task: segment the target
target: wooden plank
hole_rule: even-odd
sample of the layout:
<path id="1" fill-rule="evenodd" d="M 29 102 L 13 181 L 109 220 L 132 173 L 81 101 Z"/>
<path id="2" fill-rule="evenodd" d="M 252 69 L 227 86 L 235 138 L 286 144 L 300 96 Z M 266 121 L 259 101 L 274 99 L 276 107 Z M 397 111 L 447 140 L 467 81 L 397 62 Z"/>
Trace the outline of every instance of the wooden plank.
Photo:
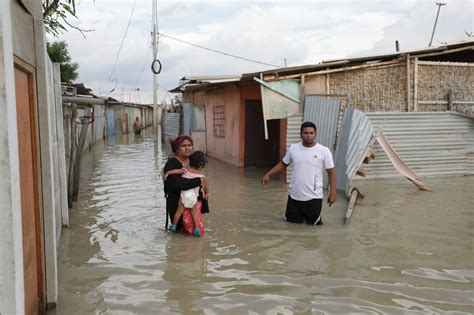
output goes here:
<path id="1" fill-rule="evenodd" d="M 363 198 L 363 196 L 359 191 L 357 188 L 353 188 L 350 196 L 348 207 L 345 214 L 343 223 L 344 225 L 347 224 L 352 215 L 354 209 L 356 204 L 356 201 L 361 198 Z"/>
<path id="2" fill-rule="evenodd" d="M 72 201 L 78 201 L 79 184 L 80 176 L 81 162 L 82 154 L 87 134 L 89 123 L 90 121 L 91 109 L 88 109 L 85 115 L 82 120 L 82 126 L 78 144 L 76 152 L 76 156 L 74 166 L 73 180 L 72 191 Z"/>
<path id="3" fill-rule="evenodd" d="M 264 86 L 260 84 L 261 97 L 262 101 L 263 120 L 264 124 L 264 131 L 265 139 L 268 140 L 268 131 L 267 120 L 267 116 L 265 102 L 265 90 L 264 92 L 265 87 Z M 264 74 L 260 73 L 260 80 L 264 81 L 263 80 L 263 75 Z"/>
<path id="4" fill-rule="evenodd" d="M 370 147 L 363 161 L 364 164 L 367 164 L 376 157 L 378 153 L 376 149 Z"/>
<path id="5" fill-rule="evenodd" d="M 474 63 L 460 62 L 445 62 L 427 61 L 418 61 L 419 66 L 420 65 L 437 66 L 444 66 L 463 67 L 474 67 Z M 415 60 L 418 60 L 418 58 L 415 58 Z"/>
<path id="6" fill-rule="evenodd" d="M 367 169 L 363 168 L 364 167 L 359 167 L 356 172 L 356 175 L 363 177 L 367 177 L 368 173 Z"/>
<path id="7" fill-rule="evenodd" d="M 400 65 L 400 60 L 393 60 L 395 61 L 390 61 L 377 63 L 360 65 L 356 66 L 340 68 L 336 69 L 324 70 L 317 71 L 305 73 L 306 76 L 326 74 L 349 71 L 362 69 L 376 67 L 391 67 Z M 296 74 L 284 76 L 280 76 L 274 75 L 265 76 L 264 81 L 268 82 L 273 81 L 297 78 L 301 76 L 301 72 L 300 74 Z"/>
<path id="8" fill-rule="evenodd" d="M 75 162 L 77 149 L 76 136 L 77 122 L 76 124 L 77 112 L 77 108 L 74 103 L 70 121 L 71 131 L 70 138 L 69 158 L 67 174 L 68 172 L 68 208 L 72 208 L 73 195 L 74 169 Z"/>

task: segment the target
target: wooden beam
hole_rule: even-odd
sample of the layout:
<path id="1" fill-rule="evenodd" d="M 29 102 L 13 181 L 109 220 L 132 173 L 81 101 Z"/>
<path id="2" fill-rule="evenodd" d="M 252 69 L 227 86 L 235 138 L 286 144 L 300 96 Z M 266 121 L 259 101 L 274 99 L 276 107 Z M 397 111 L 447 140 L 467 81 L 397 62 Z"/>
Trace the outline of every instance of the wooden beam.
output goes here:
<path id="1" fill-rule="evenodd" d="M 423 105 L 447 105 L 448 103 L 448 101 L 438 101 L 432 100 L 434 101 L 426 100 L 424 101 L 418 101 L 418 104 Z M 474 101 L 458 101 L 454 100 L 453 103 L 454 104 L 465 104 L 469 105 L 470 104 L 474 104 Z"/>
<path id="2" fill-rule="evenodd" d="M 474 67 L 474 63 L 462 62 L 445 62 L 427 61 L 418 61 L 419 66 L 420 65 L 443 66 L 463 67 Z M 415 58 L 415 60 L 418 60 L 418 58 Z"/>
<path id="3" fill-rule="evenodd" d="M 442 55 L 457 52 L 467 50 L 474 50 L 474 46 L 469 46 L 467 47 L 463 47 L 455 49 L 448 49 L 441 51 L 423 54 L 416 55 L 417 58 L 429 57 L 431 56 Z"/>
<path id="4" fill-rule="evenodd" d="M 352 215 L 354 209 L 356 204 L 356 201 L 359 199 L 364 198 L 364 197 L 357 188 L 353 188 L 351 192 L 351 193 L 347 210 L 345 215 L 343 225 L 347 224 Z"/>
<path id="5" fill-rule="evenodd" d="M 81 162 L 82 154 L 86 138 L 90 119 L 91 111 L 89 108 L 82 120 L 82 126 L 79 140 L 77 148 L 74 166 L 73 176 L 72 195 L 72 201 L 78 201 L 79 184 L 80 176 Z"/>
<path id="6" fill-rule="evenodd" d="M 410 112 L 411 112 L 411 90 L 411 86 L 410 67 L 410 56 L 408 53 L 406 56 L 406 81 L 407 79 L 406 87 L 407 91 L 406 95 L 407 105 L 407 111 Z"/>
<path id="7" fill-rule="evenodd" d="M 356 176 L 357 175 L 364 177 L 367 177 L 368 173 L 368 170 L 362 167 L 359 167 L 356 172 Z"/>
<path id="8" fill-rule="evenodd" d="M 418 111 L 417 101 L 418 87 L 418 67 L 419 63 L 418 58 L 415 58 L 414 61 L 414 92 L 413 99 L 414 97 L 413 104 L 413 109 L 415 112 Z"/>
<path id="9" fill-rule="evenodd" d="M 369 148 L 369 150 L 366 155 L 363 161 L 364 164 L 367 164 L 376 157 L 378 153 L 376 149 L 372 148 Z"/>
<path id="10" fill-rule="evenodd" d="M 97 105 L 101 105 L 106 103 L 106 100 L 102 98 L 83 97 L 75 96 L 62 96 L 62 99 L 63 103 L 73 103 L 78 104 Z"/>
<path id="11" fill-rule="evenodd" d="M 305 73 L 305 76 L 308 76 L 324 74 L 342 72 L 356 70 L 374 67 L 388 67 L 401 65 L 399 60 L 393 60 L 395 61 L 390 61 L 377 63 L 360 65 L 356 66 L 340 68 L 336 69 L 326 70 L 322 70 L 313 72 Z M 272 75 L 268 76 L 265 76 L 264 81 L 268 82 L 288 79 L 297 78 L 301 76 L 301 74 L 293 74 L 295 75 L 279 76 Z"/>

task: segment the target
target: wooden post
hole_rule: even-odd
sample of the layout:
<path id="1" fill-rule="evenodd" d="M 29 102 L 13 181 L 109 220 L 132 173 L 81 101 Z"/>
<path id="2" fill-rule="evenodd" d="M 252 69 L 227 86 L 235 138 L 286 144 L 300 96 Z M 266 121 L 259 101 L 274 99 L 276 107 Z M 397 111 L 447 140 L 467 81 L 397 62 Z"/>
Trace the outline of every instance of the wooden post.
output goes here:
<path id="1" fill-rule="evenodd" d="M 77 146 L 76 141 L 76 133 L 77 125 L 76 121 L 77 117 L 77 105 L 73 104 L 70 127 L 71 128 L 70 133 L 70 138 L 69 159 L 67 172 L 68 176 L 68 207 L 71 208 L 72 206 L 73 187 L 74 163 L 75 162 Z"/>
<path id="2" fill-rule="evenodd" d="M 87 109 L 85 116 L 82 120 L 82 126 L 76 153 L 75 164 L 74 162 L 72 193 L 72 201 L 77 201 L 78 197 L 79 187 L 80 171 L 82 154 L 87 134 L 90 118 L 91 113 L 91 109 Z"/>
<path id="3" fill-rule="evenodd" d="M 268 131 L 266 109 L 265 102 L 264 91 L 265 87 L 261 84 L 260 85 L 261 93 L 262 109 L 263 113 L 264 131 L 265 139 L 268 140 Z M 264 81 L 263 80 L 263 75 L 264 74 L 260 73 L 260 80 Z"/>
<path id="4" fill-rule="evenodd" d="M 407 81 L 406 85 L 407 91 L 406 100 L 407 98 L 407 111 L 410 112 L 411 110 L 411 105 L 410 107 L 411 99 L 411 92 L 410 87 L 411 87 L 410 69 L 410 56 L 411 55 L 407 54 L 406 59 L 406 73 Z"/>
<path id="5" fill-rule="evenodd" d="M 413 97 L 414 101 L 413 105 L 413 109 L 415 112 L 418 111 L 417 106 L 417 100 L 418 82 L 418 58 L 415 58 L 414 61 L 414 93 Z"/>
<path id="6" fill-rule="evenodd" d="M 304 109 L 305 91 L 305 75 L 301 75 L 300 82 L 300 109 L 304 114 Z"/>
<path id="7" fill-rule="evenodd" d="M 329 73 L 326 73 L 326 94 L 330 94 L 329 89 L 330 91 L 329 80 Z"/>
<path id="8" fill-rule="evenodd" d="M 453 91 L 451 88 L 448 93 L 448 106 L 447 110 L 449 111 L 453 111 L 454 95 Z"/>
<path id="9" fill-rule="evenodd" d="M 353 211 L 353 210 L 355 207 L 357 199 L 363 198 L 364 197 L 359 191 L 357 188 L 353 188 L 351 192 L 351 193 L 347 210 L 345 215 L 343 225 L 347 224 L 352 215 Z"/>

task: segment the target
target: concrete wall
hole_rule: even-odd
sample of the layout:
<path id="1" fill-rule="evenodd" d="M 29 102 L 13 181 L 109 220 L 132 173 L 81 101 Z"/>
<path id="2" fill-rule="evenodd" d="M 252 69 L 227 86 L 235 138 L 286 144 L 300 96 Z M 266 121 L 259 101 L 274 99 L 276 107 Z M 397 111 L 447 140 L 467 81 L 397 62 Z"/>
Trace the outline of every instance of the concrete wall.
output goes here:
<path id="1" fill-rule="evenodd" d="M 58 138 L 56 122 L 56 100 L 54 87 L 53 68 L 46 50 L 46 39 L 41 12 L 42 8 L 41 3 L 34 2 L 33 12 L 39 13 L 39 16 L 34 18 L 34 35 L 37 77 L 37 94 L 38 106 L 41 164 L 42 194 L 44 217 L 44 229 L 46 277 L 46 302 L 49 308 L 56 304 L 58 295 L 57 262 L 57 258 L 58 242 L 60 237 L 61 225 L 62 199 L 67 197 L 61 195 L 60 181 L 59 176 L 66 173 L 64 165 L 59 164 L 59 152 L 64 155 L 64 152 L 58 149 Z"/>
<path id="2" fill-rule="evenodd" d="M 209 90 L 205 93 L 206 123 L 207 153 L 211 156 L 240 167 L 240 157 L 239 153 L 240 145 L 239 133 L 240 123 L 240 91 L 238 87 L 234 85 L 230 85 L 217 89 Z M 225 137 L 215 137 L 213 125 L 213 111 L 215 106 L 224 106 L 225 118 Z"/>
<path id="3" fill-rule="evenodd" d="M 62 113 L 57 112 L 58 95 L 60 88 L 54 86 L 53 66 L 46 52 L 46 41 L 42 17 L 42 4 L 37 1 L 23 1 L 23 6 L 13 1 L 0 1 L 0 83 L 1 95 L 0 118 L 6 122 L 0 124 L 1 149 L 0 182 L 0 194 L 3 206 L 8 208 L 0 210 L 0 264 L 3 268 L 0 278 L 0 313 L 24 313 L 23 261 L 19 174 L 18 149 L 15 91 L 13 69 L 13 55 L 36 69 L 36 80 L 39 136 L 40 140 L 41 182 L 41 196 L 44 225 L 44 245 L 46 293 L 46 303 L 53 306 L 57 300 L 57 249 L 61 228 L 62 213 L 66 198 L 63 194 L 65 190 L 61 186 L 65 172 L 65 161 L 59 157 L 64 156 L 64 147 L 59 135 L 62 125 L 58 126 L 58 121 L 62 121 Z"/>
<path id="4" fill-rule="evenodd" d="M 24 301 L 22 229 L 20 195 L 18 142 L 17 133 L 16 102 L 14 81 L 12 25 L 11 9 L 17 4 L 7 1 L 0 1 L 0 201 L 0 257 L 0 265 L 3 269 L 0 273 L 0 314 L 24 314 Z"/>

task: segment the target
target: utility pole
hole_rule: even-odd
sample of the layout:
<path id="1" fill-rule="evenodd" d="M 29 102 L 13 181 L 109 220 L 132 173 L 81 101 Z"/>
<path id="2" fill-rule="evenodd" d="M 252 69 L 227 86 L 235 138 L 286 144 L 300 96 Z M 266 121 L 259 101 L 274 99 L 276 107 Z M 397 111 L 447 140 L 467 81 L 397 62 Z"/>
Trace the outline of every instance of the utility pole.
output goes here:
<path id="1" fill-rule="evenodd" d="M 157 26 L 156 22 L 157 18 L 157 2 L 158 1 L 154 0 L 152 2 L 152 9 L 153 29 L 152 34 L 153 60 L 152 67 L 153 67 L 157 58 Z M 159 109 L 157 103 L 157 73 L 154 71 L 152 71 L 153 79 L 153 107 L 154 115 L 153 124 L 155 128 L 156 128 L 159 123 L 158 121 L 159 119 L 159 115 L 158 113 Z"/>
<path id="2" fill-rule="evenodd" d="M 437 23 L 437 22 L 441 7 L 446 5 L 446 3 L 439 2 L 435 2 L 438 7 L 437 13 L 435 21 L 431 38 L 430 42 L 428 47 L 431 47 L 434 36 Z"/>

